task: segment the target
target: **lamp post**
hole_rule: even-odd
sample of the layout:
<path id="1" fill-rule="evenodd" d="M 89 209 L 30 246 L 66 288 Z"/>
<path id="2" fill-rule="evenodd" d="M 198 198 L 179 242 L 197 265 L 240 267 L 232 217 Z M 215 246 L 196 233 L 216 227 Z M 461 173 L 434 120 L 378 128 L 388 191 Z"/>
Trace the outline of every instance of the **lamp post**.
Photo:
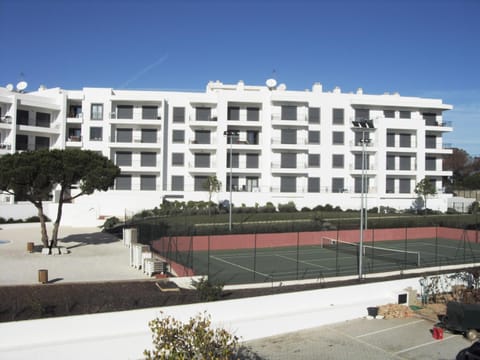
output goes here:
<path id="1" fill-rule="evenodd" d="M 231 233 L 232 227 L 232 175 L 232 169 L 233 161 L 232 163 L 233 145 L 233 138 L 234 136 L 238 136 L 238 131 L 232 130 L 226 130 L 228 131 L 224 131 L 224 135 L 227 136 L 227 143 L 229 140 L 230 144 L 230 156 L 229 154 L 230 164 L 229 185 L 230 189 L 229 194 L 230 195 L 229 202 L 229 230 Z"/>
<path id="2" fill-rule="evenodd" d="M 363 252 L 364 230 L 366 227 L 365 193 L 368 193 L 368 189 L 365 191 L 366 179 L 366 161 L 365 157 L 366 153 L 366 145 L 370 143 L 371 139 L 364 136 L 369 133 L 367 129 L 374 129 L 374 125 L 372 120 L 356 120 L 351 122 L 355 128 L 361 128 L 362 134 L 360 141 L 362 146 L 361 163 L 361 195 L 360 218 L 360 231 L 358 261 L 358 272 L 359 280 L 362 280 L 363 276 Z"/>

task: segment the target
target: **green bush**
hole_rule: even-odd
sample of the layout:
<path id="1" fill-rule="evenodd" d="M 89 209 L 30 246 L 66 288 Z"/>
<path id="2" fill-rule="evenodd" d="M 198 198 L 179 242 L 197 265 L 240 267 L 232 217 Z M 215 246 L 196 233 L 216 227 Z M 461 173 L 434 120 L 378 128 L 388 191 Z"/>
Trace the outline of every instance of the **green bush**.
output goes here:
<path id="1" fill-rule="evenodd" d="M 116 217 L 111 217 L 107 219 L 106 219 L 102 227 L 106 232 L 122 222 Z"/>
<path id="2" fill-rule="evenodd" d="M 222 296 L 223 292 L 223 284 L 213 284 L 207 278 L 202 278 L 198 281 L 192 280 L 192 284 L 196 289 L 199 295 L 201 301 L 213 301 L 220 300 Z"/>
<path id="3" fill-rule="evenodd" d="M 148 360 L 153 359 L 163 360 L 210 359 L 226 360 L 235 359 L 238 352 L 238 338 L 222 328 L 212 329 L 211 324 L 211 317 L 204 313 L 190 319 L 187 323 L 183 323 L 170 316 L 166 316 L 149 321 L 149 326 L 152 332 L 152 337 L 154 350 L 145 350 L 144 354 Z"/>
<path id="4" fill-rule="evenodd" d="M 279 204 L 278 207 L 279 212 L 297 212 L 296 206 L 294 202 L 291 201 L 286 204 Z"/>

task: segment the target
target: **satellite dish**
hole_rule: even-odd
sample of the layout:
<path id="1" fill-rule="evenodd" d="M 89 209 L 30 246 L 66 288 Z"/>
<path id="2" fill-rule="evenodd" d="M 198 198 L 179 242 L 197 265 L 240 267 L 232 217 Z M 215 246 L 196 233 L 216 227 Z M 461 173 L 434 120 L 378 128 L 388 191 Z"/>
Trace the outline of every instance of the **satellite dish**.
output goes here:
<path id="1" fill-rule="evenodd" d="M 271 78 L 270 78 L 266 80 L 266 84 L 269 89 L 272 89 L 276 86 L 277 82 L 275 79 Z"/>
<path id="2" fill-rule="evenodd" d="M 283 91 L 285 91 L 287 89 L 286 84 L 283 83 L 278 86 L 278 90 Z"/>
<path id="3" fill-rule="evenodd" d="M 6 89 L 9 91 L 12 91 L 14 89 L 13 84 L 10 83 L 6 85 Z"/>
<path id="4" fill-rule="evenodd" d="M 26 89 L 28 85 L 29 84 L 25 81 L 21 81 L 16 85 L 16 89 L 19 91 L 22 91 Z"/>

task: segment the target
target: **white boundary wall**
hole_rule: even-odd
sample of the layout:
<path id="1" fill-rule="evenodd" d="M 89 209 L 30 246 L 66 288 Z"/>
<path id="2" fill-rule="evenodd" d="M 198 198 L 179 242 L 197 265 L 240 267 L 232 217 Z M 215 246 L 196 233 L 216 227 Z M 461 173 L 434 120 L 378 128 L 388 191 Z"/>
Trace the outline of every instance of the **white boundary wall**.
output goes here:
<path id="1" fill-rule="evenodd" d="M 213 325 L 225 328 L 246 341 L 353 319 L 367 316 L 367 307 L 396 302 L 399 293 L 410 287 L 420 293 L 420 277 L 408 279 L 315 290 L 216 302 L 98 314 L 4 323 L 0 323 L 0 359 L 23 359 L 27 358 L 44 359 L 137 359 L 142 358 L 143 349 L 151 349 L 151 334 L 147 323 L 162 313 L 174 316 L 178 320 L 185 321 L 199 313 L 206 312 L 212 316 Z"/>

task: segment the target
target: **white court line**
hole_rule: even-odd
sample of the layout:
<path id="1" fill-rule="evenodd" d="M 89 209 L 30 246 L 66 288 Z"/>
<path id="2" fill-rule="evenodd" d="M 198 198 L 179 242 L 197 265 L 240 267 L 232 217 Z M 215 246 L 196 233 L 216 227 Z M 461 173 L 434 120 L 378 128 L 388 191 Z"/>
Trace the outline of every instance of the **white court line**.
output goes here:
<path id="1" fill-rule="evenodd" d="M 270 277 L 270 275 L 262 273 L 246 267 L 230 262 L 212 255 L 210 257 L 218 261 L 223 262 L 230 265 L 241 269 L 247 271 L 255 273 L 261 275 L 265 277 Z"/>
<path id="2" fill-rule="evenodd" d="M 368 336 L 375 335 L 380 333 L 385 332 L 396 329 L 409 326 L 415 324 L 426 321 L 424 320 L 419 320 L 412 322 L 395 326 L 380 330 L 364 334 L 357 336 L 357 338 L 360 338 Z"/>
<path id="3" fill-rule="evenodd" d="M 452 336 L 445 337 L 441 340 L 435 340 L 425 343 L 421 344 L 408 348 L 398 351 L 394 353 L 396 355 L 407 352 L 413 350 L 423 347 L 431 345 L 443 341 L 454 338 L 457 336 L 455 335 L 450 335 Z"/>
<path id="4" fill-rule="evenodd" d="M 332 268 L 327 267 L 325 266 L 319 265 L 312 263 L 311 263 L 307 261 L 299 260 L 298 262 L 301 263 L 315 267 L 331 270 L 335 270 Z M 297 259 L 295 259 L 285 256 L 278 254 L 274 255 L 276 256 L 293 262 L 297 262 L 297 261 Z"/>

